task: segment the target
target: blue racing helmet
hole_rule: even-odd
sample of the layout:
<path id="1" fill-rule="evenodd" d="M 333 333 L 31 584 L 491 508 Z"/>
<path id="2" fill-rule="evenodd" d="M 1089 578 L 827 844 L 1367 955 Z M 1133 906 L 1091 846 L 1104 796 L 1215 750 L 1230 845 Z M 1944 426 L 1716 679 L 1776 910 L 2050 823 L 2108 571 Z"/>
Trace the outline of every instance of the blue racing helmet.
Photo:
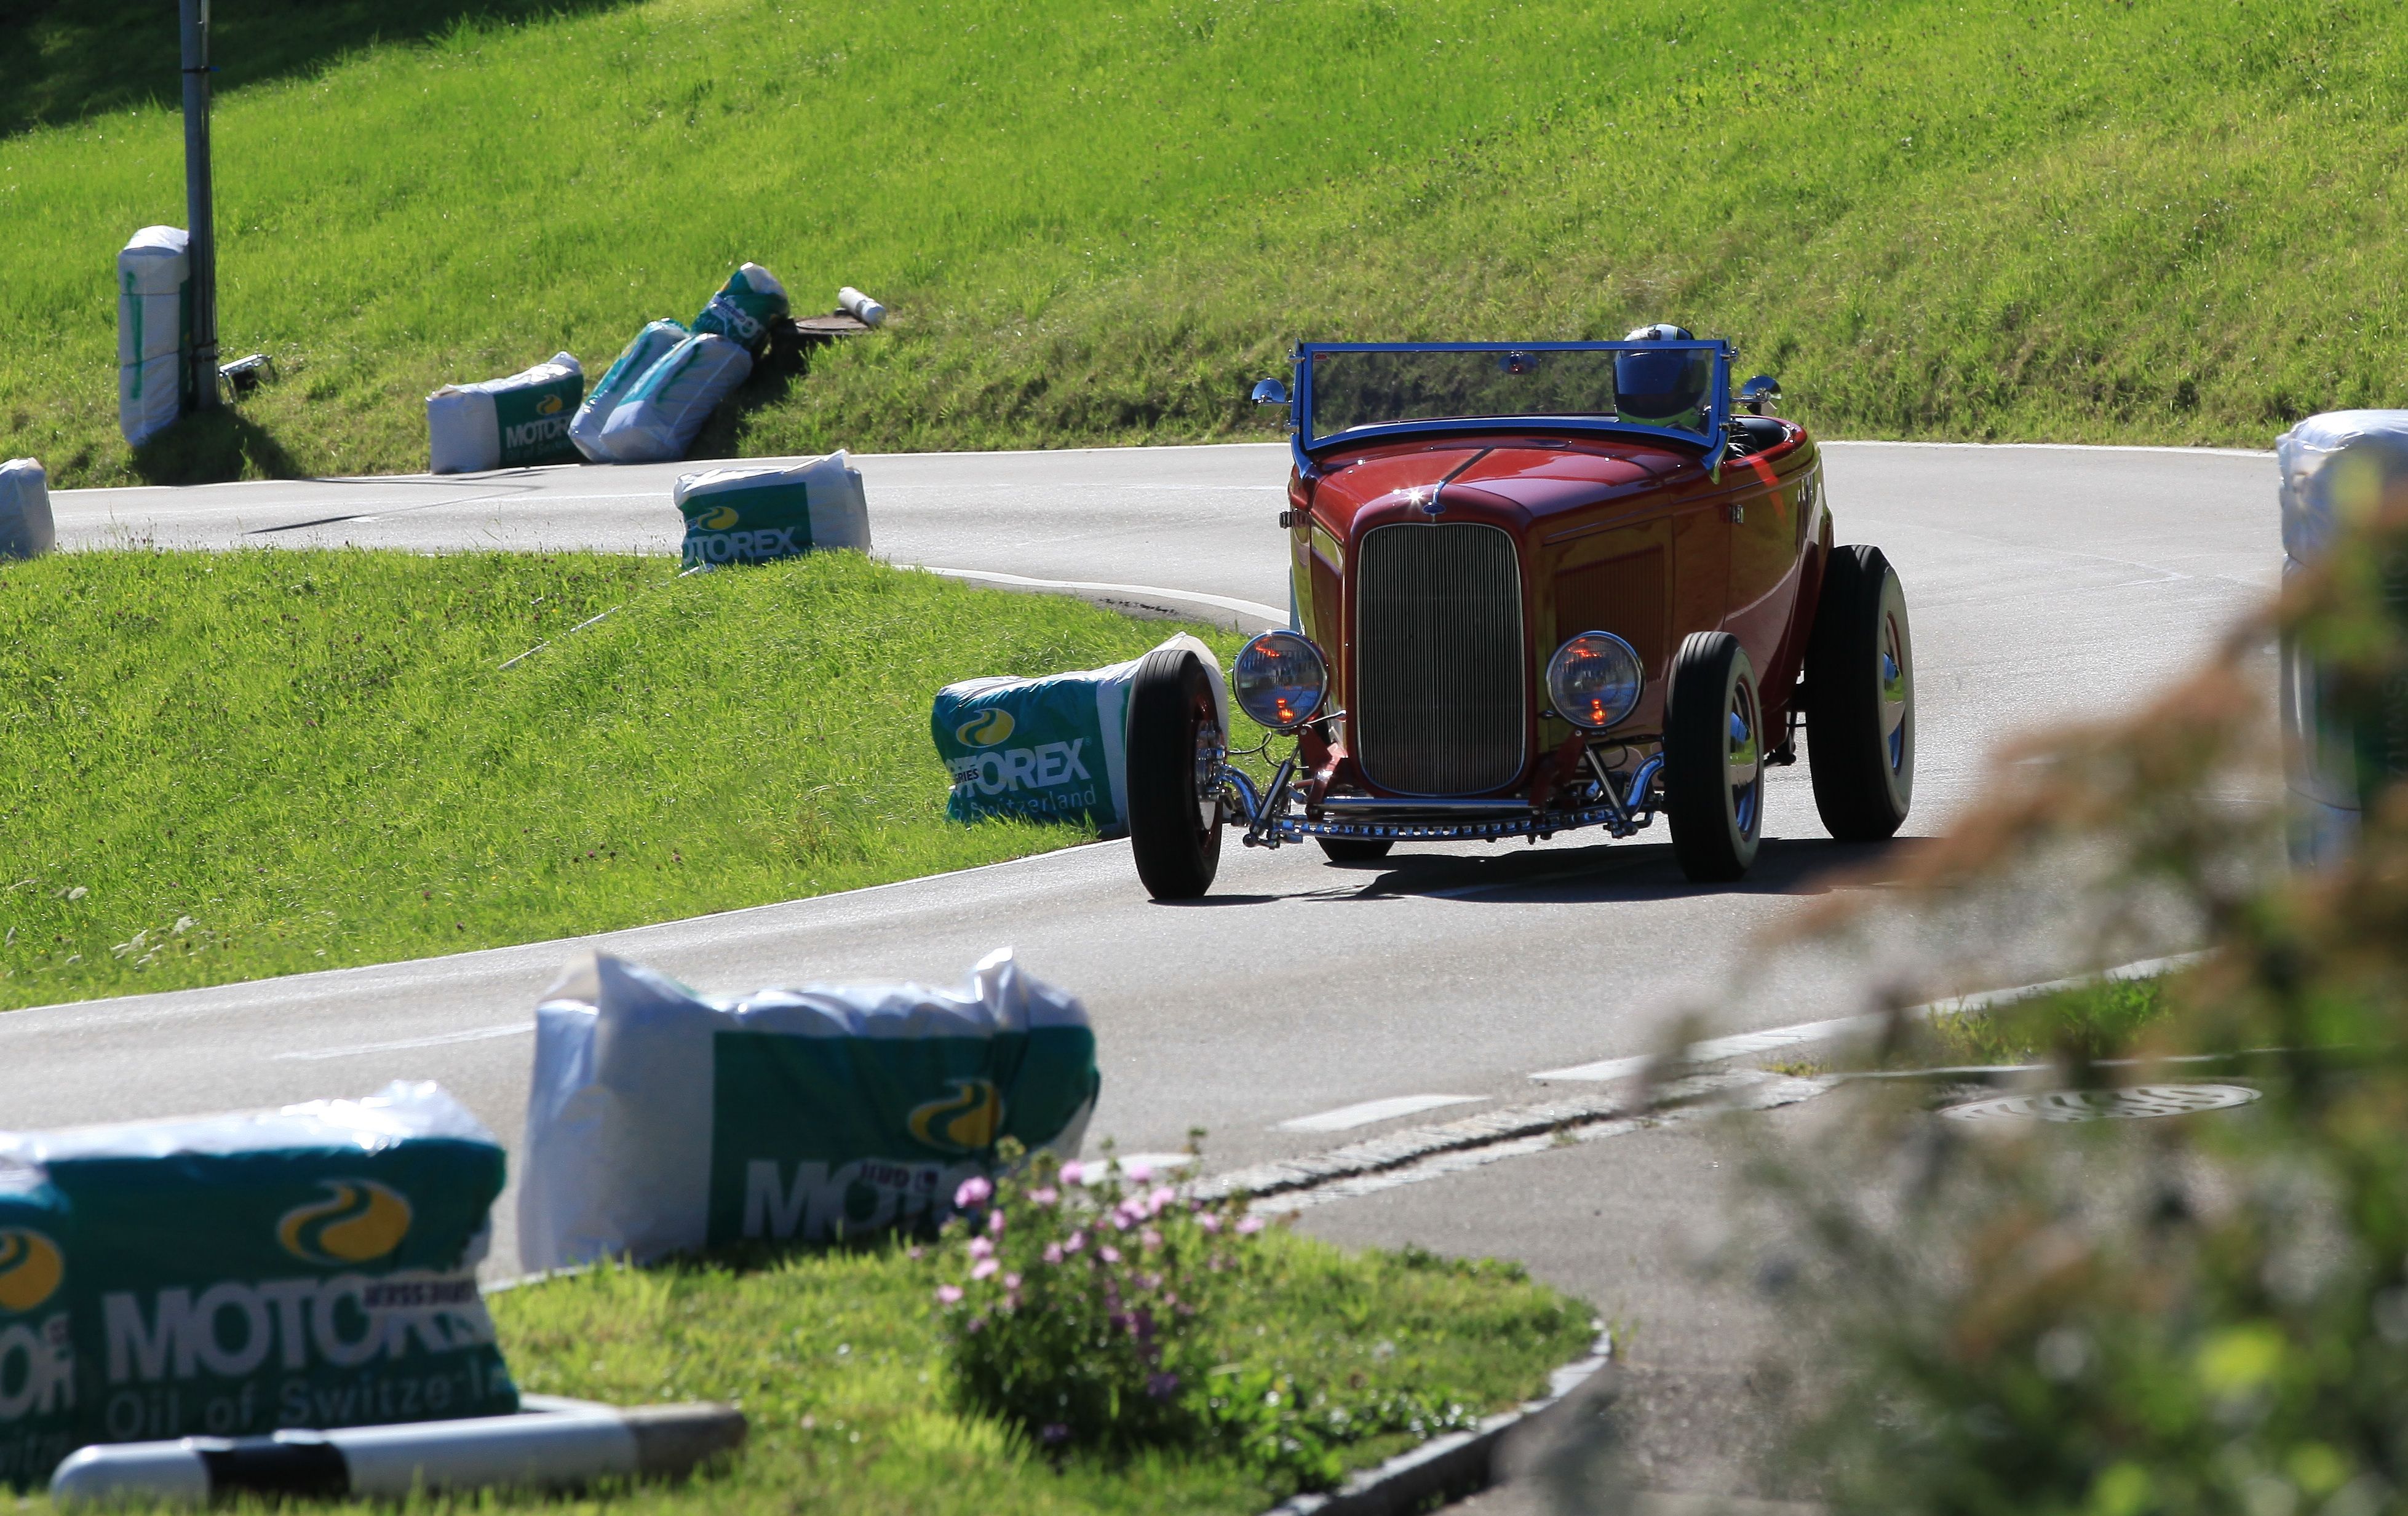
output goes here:
<path id="1" fill-rule="evenodd" d="M 1673 350 L 1657 352 L 1621 352 L 1615 358 L 1616 405 L 1623 421 L 1691 431 L 1701 428 L 1712 370 L 1710 354 L 1699 350 Z M 1671 342 L 1695 340 L 1688 329 L 1658 322 L 1631 331 L 1624 340 L 1633 342 Z"/>

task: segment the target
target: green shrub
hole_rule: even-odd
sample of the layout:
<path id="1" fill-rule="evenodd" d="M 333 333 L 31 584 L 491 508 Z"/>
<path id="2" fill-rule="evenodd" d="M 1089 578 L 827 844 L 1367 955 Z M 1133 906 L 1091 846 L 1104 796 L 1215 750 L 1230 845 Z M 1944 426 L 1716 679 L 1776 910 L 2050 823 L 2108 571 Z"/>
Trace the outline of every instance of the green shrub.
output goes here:
<path id="1" fill-rule="evenodd" d="M 1839 1511 L 2365 1516 L 2408 1501 L 2408 785 L 2377 796 L 2352 854 L 2320 875 L 2287 875 L 2270 865 L 2280 834 L 2278 757 L 2254 659 L 2276 629 L 2330 660 L 2357 702 L 2405 686 L 2408 502 L 2399 502 L 2335 552 L 2332 572 L 2297 578 L 2278 610 L 2240 629 L 2214 665 L 2128 723 L 2064 736 L 1999 781 L 2000 797 L 1915 865 L 1922 900 L 2028 897 L 2039 878 L 2081 919 L 2178 901 L 2208 927 L 2215 957 L 2163 989 L 2163 1014 L 2135 1038 L 2143 1067 L 2100 1067 L 2098 1039 L 2057 1038 L 2060 1080 L 2077 1087 L 2200 1079 L 2196 1058 L 2259 1094 L 2243 1108 L 2173 1119 L 2009 1128 L 1933 1119 L 1916 1096 L 1880 1101 L 1803 1147 L 1757 1152 L 1758 1203 L 1784 1220 L 1759 1265 L 1786 1290 L 1789 1320 L 1807 1324 L 1790 1369 L 1803 1385 L 1795 1440 L 1802 1465 Z"/>

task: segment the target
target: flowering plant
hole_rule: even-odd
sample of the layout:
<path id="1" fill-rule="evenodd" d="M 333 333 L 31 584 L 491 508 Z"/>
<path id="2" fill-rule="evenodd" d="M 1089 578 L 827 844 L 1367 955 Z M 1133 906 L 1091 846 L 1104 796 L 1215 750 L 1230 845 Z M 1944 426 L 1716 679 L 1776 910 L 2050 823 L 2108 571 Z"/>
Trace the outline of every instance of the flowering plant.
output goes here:
<path id="1" fill-rule="evenodd" d="M 1014 1423 L 1052 1452 L 1175 1445 L 1226 1453 L 1276 1484 L 1301 1489 L 1330 1489 L 1344 1476 L 1350 1446 L 1396 1434 L 1419 1438 L 1474 1424 L 1477 1409 L 1448 1390 L 1373 1384 L 1358 1372 L 1345 1383 L 1302 1382 L 1282 1361 L 1254 1361 L 1252 1338 L 1229 1337 L 1234 1291 L 1272 1289 L 1281 1275 L 1263 1226 L 1240 1195 L 1207 1201 L 1165 1183 L 1142 1164 L 1065 1164 L 1042 1152 L 1024 1170 L 993 1182 L 977 1177 L 961 1185 L 940 1251 L 937 1308 L 949 1340 L 953 1390 L 966 1408 Z M 1022 1156 L 1006 1143 L 1007 1166 Z"/>
<path id="2" fill-rule="evenodd" d="M 956 1392 L 968 1405 L 1019 1423 L 1048 1448 L 1125 1446 L 1187 1440 L 1204 1432 L 1210 1407 L 1198 1392 L 1214 1365 L 1200 1328 L 1262 1224 L 1237 1196 L 1210 1201 L 1182 1195 L 1142 1164 L 1065 1164 L 1041 1151 L 1025 1168 L 995 1183 L 980 1177 L 965 1181 L 954 1197 L 959 1215 L 944 1228 L 946 1259 L 965 1272 L 937 1289 Z"/>

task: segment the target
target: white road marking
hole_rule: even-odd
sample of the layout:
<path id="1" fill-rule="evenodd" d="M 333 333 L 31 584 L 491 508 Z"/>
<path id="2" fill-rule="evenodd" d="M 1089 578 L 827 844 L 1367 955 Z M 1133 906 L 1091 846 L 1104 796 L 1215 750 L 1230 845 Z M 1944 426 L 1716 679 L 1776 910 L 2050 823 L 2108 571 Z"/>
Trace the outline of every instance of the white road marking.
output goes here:
<path id="1" fill-rule="evenodd" d="M 1135 1178 L 1135 1171 L 1140 1168 L 1146 1169 L 1148 1180 L 1194 1166 L 1198 1163 L 1195 1155 L 1182 1152 L 1114 1154 L 1125 1181 L 1143 1182 Z M 1102 1183 L 1107 1176 L 1104 1158 L 1099 1154 L 1094 1157 L 1082 1158 L 1081 1182 L 1087 1184 Z"/>
<path id="2" fill-rule="evenodd" d="M 1955 997 L 1908 1008 L 1902 1014 L 1916 1018 L 1984 1010 L 2100 982 L 2151 978 L 2195 965 L 2208 956 L 2204 951 L 2139 961 L 2098 973 Z M 1877 1013 L 1788 1025 L 1700 1041 L 1683 1050 L 1682 1060 L 1688 1063 L 1713 1063 L 1799 1044 L 1872 1034 L 1883 1027 L 1887 1018 Z M 1616 1058 L 1530 1074 L 1531 1080 L 1607 1081 L 1638 1076 L 1656 1059 L 1654 1054 Z"/>
<path id="3" fill-rule="evenodd" d="M 286 1051 L 272 1055 L 278 1061 L 321 1061 L 421 1048 L 486 1040 L 504 1037 L 532 1034 L 535 1029 L 533 1020 L 460 1032 L 328 1049 Z"/>
<path id="4" fill-rule="evenodd" d="M 1249 600 L 1182 589 L 1094 581 L 1077 581 L 1033 578 L 1007 573 L 918 565 L 926 571 L 945 577 L 1036 589 L 1078 591 L 1182 600 L 1210 606 L 1245 615 L 1268 619 L 1281 625 L 1288 623 L 1289 611 Z"/>
<path id="5" fill-rule="evenodd" d="M 1488 1097 L 1442 1094 L 1416 1094 L 1372 1100 L 1277 1123 L 1277 1130 L 1307 1132 L 1336 1132 L 1451 1105 L 1475 1102 Z"/>

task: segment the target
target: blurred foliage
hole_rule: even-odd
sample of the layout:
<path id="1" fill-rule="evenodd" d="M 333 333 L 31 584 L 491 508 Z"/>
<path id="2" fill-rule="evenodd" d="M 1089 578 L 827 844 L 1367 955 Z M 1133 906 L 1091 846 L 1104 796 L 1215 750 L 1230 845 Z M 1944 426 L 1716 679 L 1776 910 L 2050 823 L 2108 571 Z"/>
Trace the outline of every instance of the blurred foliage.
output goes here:
<path id="1" fill-rule="evenodd" d="M 1924 1028 L 1942 1063 L 2011 1065 L 2051 1054 L 2072 1059 L 2103 1059 L 2122 1054 L 2168 1009 L 2167 985 L 2156 977 L 2114 980 L 1983 1009 L 1935 1013 Z"/>
<path id="2" fill-rule="evenodd" d="M 2253 1085 L 2262 1098 L 2237 1110 L 2152 1121 L 2063 1124 L 1940 1121 L 1899 1080 L 1802 1148 L 1756 1150 L 1759 1202 L 1783 1220 L 1756 1264 L 1805 1329 L 1793 1362 L 1799 1463 L 1839 1512 L 2353 1515 L 2408 1509 L 2408 787 L 2370 774 L 2371 804 L 2354 847 L 2315 872 L 2270 868 L 2282 808 L 2258 803 L 2281 757 L 2252 662 L 2277 631 L 2327 661 L 2344 719 L 2380 732 L 2408 688 L 2408 492 L 2395 480 L 2379 511 L 2334 548 L 2330 570 L 2295 575 L 2279 608 L 2236 631 L 2221 659 L 2130 722 L 2055 738 L 2000 768 L 1995 801 L 1915 863 L 1922 901 L 2026 892 L 2080 860 L 2072 913 L 2106 921 L 2142 896 L 2177 894 L 2207 926 L 2215 955 L 2161 987 L 2162 1013 L 2141 1028 L 2062 1022 L 2046 1045 L 2062 1084 L 2085 1087 L 2212 1078 Z M 2129 1049 L 2141 1065 L 2102 1067 L 2099 1053 Z"/>

